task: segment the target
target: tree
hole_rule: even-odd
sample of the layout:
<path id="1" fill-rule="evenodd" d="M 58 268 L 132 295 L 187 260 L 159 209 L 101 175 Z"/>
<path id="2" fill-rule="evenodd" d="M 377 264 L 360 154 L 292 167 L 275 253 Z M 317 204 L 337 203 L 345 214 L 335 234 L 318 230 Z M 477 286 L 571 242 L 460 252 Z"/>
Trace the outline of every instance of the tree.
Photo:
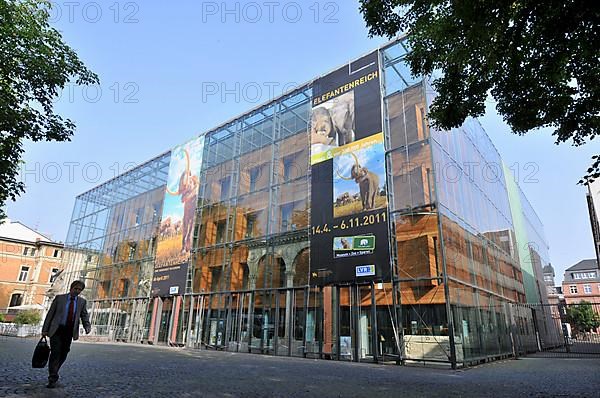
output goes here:
<path id="1" fill-rule="evenodd" d="M 490 94 L 496 102 L 496 109 L 515 133 L 521 135 L 540 127 L 552 127 L 557 144 L 571 141 L 573 145 L 579 146 L 595 138 L 600 132 L 600 58 L 600 3 L 582 0 L 539 1 L 533 0 L 499 1 L 495 0 L 465 1 L 405 0 L 361 0 L 360 8 L 371 35 L 384 35 L 390 38 L 400 33 L 408 33 L 407 40 L 411 51 L 406 58 L 413 74 L 429 76 L 435 71 L 441 72 L 441 77 L 433 80 L 432 85 L 439 95 L 433 101 L 429 116 L 433 126 L 443 129 L 459 127 L 467 117 L 478 117 L 485 113 L 485 101 Z M 600 156 L 594 156 L 592 164 L 580 183 L 587 183 L 600 176 Z"/>
<path id="2" fill-rule="evenodd" d="M 567 309 L 567 322 L 572 323 L 578 332 L 588 332 L 599 327 L 600 327 L 600 315 L 594 311 L 591 303 L 586 301 L 582 301 L 578 304 L 571 305 Z"/>
<path id="3" fill-rule="evenodd" d="M 99 82 L 97 75 L 86 68 L 73 49 L 64 43 L 61 34 L 49 24 L 49 10 L 51 6 L 50 1 L 32 0 L 0 0 L 0 222 L 5 216 L 2 207 L 8 199 L 14 200 L 26 190 L 23 182 L 17 180 L 24 140 L 39 141 L 69 141 L 75 130 L 75 124 L 69 119 L 64 119 L 53 111 L 53 100 L 64 86 L 72 80 L 81 85 L 95 84 Z"/>
<path id="4" fill-rule="evenodd" d="M 21 311 L 16 315 L 14 319 L 14 323 L 18 325 L 26 324 L 31 325 L 38 325 L 41 321 L 41 315 L 39 311 L 33 310 L 24 310 L 26 311 Z"/>

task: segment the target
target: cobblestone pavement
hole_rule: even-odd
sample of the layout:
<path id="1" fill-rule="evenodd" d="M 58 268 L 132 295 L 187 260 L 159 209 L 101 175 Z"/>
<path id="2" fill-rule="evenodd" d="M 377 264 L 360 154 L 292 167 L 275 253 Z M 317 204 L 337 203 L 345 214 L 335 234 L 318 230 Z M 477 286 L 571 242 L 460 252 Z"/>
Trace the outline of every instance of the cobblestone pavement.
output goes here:
<path id="1" fill-rule="evenodd" d="M 124 344 L 74 343 L 67 361 L 61 370 L 60 388 L 50 390 L 45 388 L 47 369 L 31 369 L 31 355 L 37 340 L 31 339 L 5 338 L 0 336 L 0 397 L 159 397 L 164 396 L 189 397 L 447 397 L 600 397 L 600 359 L 586 359 L 529 358 L 501 361 L 458 371 L 417 367 L 367 364 L 194 350 Z"/>

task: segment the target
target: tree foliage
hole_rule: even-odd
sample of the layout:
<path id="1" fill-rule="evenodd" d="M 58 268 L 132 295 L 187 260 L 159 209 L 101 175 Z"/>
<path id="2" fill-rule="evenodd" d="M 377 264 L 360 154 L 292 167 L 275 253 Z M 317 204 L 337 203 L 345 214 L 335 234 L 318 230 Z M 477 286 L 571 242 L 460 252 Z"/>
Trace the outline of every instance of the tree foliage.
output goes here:
<path id="1" fill-rule="evenodd" d="M 599 327 L 600 327 L 600 315 L 596 312 L 594 310 L 591 303 L 586 301 L 582 301 L 578 304 L 569 306 L 567 309 L 567 321 L 576 327 L 577 332 L 588 332 Z"/>
<path id="2" fill-rule="evenodd" d="M 406 58 L 414 75 L 430 75 L 435 71 L 441 71 L 441 77 L 434 80 L 432 84 L 439 94 L 433 102 L 429 116 L 434 126 L 447 129 L 460 126 L 467 117 L 478 117 L 485 113 L 485 101 L 490 95 L 495 99 L 497 110 L 514 132 L 520 135 L 541 127 L 553 127 L 557 144 L 570 141 L 576 147 L 593 139 L 599 134 L 600 118 L 600 3 L 586 0 L 519 0 L 513 1 L 483 0 L 475 1 L 403 0 L 361 0 L 361 10 L 371 35 L 394 36 L 405 33 L 412 51 Z M 600 157 L 594 156 L 593 162 L 580 184 L 600 177 Z"/>
<path id="3" fill-rule="evenodd" d="M 65 119 L 53 111 L 53 101 L 64 86 L 71 81 L 84 85 L 98 83 L 98 77 L 86 68 L 73 49 L 63 42 L 61 34 L 49 24 L 49 15 L 50 2 L 37 0 L 0 0 L 0 208 L 9 200 L 14 200 L 25 191 L 25 186 L 17 177 L 22 154 L 24 140 L 39 141 L 68 141 L 75 131 L 75 124 L 69 119 Z M 5 217 L 4 212 L 0 209 L 0 220 Z"/>
<path id="4" fill-rule="evenodd" d="M 27 310 L 23 311 L 20 311 L 15 317 L 13 322 L 18 325 L 26 324 L 31 325 L 38 325 L 41 321 L 41 315 L 39 311 L 35 310 Z"/>

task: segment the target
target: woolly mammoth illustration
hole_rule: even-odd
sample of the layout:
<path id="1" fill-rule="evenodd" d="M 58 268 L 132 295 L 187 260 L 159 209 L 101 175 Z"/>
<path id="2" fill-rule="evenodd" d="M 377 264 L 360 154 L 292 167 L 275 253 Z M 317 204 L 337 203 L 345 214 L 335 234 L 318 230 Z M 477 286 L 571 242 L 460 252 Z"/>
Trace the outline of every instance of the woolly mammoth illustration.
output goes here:
<path id="1" fill-rule="evenodd" d="M 379 176 L 360 165 L 358 158 L 354 153 L 350 153 L 356 162 L 351 166 L 350 177 L 342 176 L 337 169 L 336 172 L 339 177 L 345 180 L 354 180 L 358 185 L 362 206 L 362 210 L 370 210 L 375 208 L 375 199 L 379 191 Z"/>
<path id="2" fill-rule="evenodd" d="M 178 190 L 174 192 L 167 187 L 167 193 L 176 196 L 181 195 L 181 201 L 184 206 L 184 211 L 182 224 L 178 229 L 183 232 L 182 241 L 182 253 L 191 250 L 193 235 L 193 227 L 197 198 L 197 194 L 199 186 L 199 182 L 198 177 L 192 174 L 190 167 L 190 157 L 188 151 L 184 148 L 184 152 L 186 163 L 186 167 L 180 176 Z"/>

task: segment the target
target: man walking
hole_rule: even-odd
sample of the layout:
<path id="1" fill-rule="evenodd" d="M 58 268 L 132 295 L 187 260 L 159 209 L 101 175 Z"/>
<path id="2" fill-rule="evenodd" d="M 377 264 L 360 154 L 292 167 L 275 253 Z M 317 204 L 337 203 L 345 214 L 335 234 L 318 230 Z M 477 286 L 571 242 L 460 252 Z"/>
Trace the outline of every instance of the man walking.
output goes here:
<path id="1" fill-rule="evenodd" d="M 47 388 L 55 388 L 59 377 L 58 373 L 60 368 L 66 359 L 69 352 L 72 340 L 77 340 L 79 337 L 79 320 L 81 320 L 87 335 L 91 330 L 91 326 L 86 306 L 86 299 L 77 296 L 85 289 L 85 284 L 81 281 L 74 281 L 70 287 L 70 292 L 66 294 L 56 296 L 52 303 L 43 325 L 42 330 L 42 336 L 50 336 L 50 342 L 51 352 L 48 365 L 49 374 Z"/>

